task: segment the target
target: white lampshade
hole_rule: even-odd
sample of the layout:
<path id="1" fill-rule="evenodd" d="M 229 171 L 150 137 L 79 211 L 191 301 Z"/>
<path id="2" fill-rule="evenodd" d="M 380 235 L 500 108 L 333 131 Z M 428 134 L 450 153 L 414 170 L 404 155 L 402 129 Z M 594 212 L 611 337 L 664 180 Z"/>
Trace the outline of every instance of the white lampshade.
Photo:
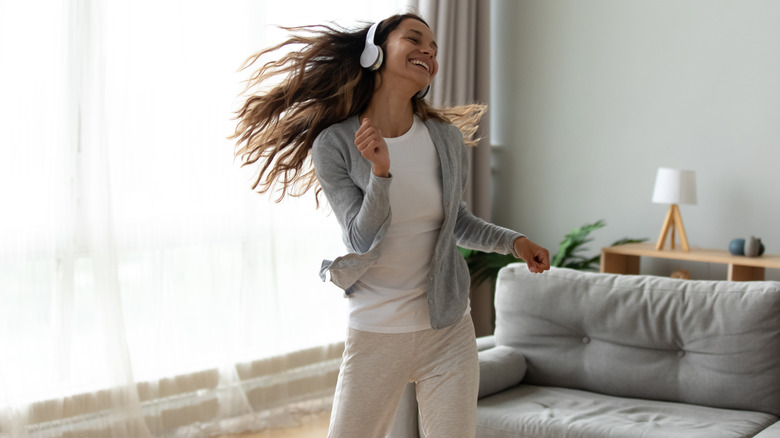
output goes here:
<path id="1" fill-rule="evenodd" d="M 652 200 L 653 203 L 670 204 L 697 204 L 697 199 L 695 172 L 690 170 L 681 170 L 662 167 L 658 169 Z"/>

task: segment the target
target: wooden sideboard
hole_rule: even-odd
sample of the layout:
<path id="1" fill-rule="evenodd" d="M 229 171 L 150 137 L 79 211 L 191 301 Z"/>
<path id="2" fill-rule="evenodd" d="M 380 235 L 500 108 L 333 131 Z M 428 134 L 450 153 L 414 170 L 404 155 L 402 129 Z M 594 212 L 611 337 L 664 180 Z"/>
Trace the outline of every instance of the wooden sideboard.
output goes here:
<path id="1" fill-rule="evenodd" d="M 648 243 L 638 243 L 602 248 L 600 271 L 607 273 L 632 274 L 639 274 L 640 257 L 648 257 L 700 262 L 726 264 L 728 268 L 728 281 L 747 281 L 764 280 L 766 268 L 780 269 L 780 255 L 764 255 L 756 257 L 735 256 L 724 250 L 690 248 L 690 252 L 685 252 L 680 249 L 672 249 L 656 250 L 654 244 Z"/>

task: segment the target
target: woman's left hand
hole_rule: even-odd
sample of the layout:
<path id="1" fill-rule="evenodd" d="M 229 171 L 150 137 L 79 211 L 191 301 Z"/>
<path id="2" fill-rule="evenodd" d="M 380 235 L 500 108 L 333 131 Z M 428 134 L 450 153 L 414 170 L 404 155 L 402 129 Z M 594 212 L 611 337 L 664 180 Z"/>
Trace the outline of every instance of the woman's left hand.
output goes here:
<path id="1" fill-rule="evenodd" d="M 549 251 L 546 249 L 536 244 L 526 237 L 520 237 L 515 240 L 513 245 L 515 253 L 520 258 L 525 261 L 530 272 L 539 273 L 549 270 L 550 266 Z"/>

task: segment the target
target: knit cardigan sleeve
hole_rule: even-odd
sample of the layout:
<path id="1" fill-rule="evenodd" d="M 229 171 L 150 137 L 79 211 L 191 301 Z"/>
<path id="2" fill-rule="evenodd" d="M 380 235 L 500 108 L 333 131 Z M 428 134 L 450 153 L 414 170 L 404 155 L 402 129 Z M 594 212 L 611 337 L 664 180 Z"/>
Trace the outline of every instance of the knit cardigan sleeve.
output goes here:
<path id="1" fill-rule="evenodd" d="M 315 140 L 312 151 L 312 158 L 316 175 L 324 193 L 341 227 L 344 243 L 353 253 L 363 254 L 369 251 L 379 243 L 390 221 L 391 215 L 389 195 L 392 176 L 385 178 L 376 176 L 371 170 L 371 164 L 358 153 L 354 141 L 354 132 L 350 129 L 329 129 L 322 132 Z"/>

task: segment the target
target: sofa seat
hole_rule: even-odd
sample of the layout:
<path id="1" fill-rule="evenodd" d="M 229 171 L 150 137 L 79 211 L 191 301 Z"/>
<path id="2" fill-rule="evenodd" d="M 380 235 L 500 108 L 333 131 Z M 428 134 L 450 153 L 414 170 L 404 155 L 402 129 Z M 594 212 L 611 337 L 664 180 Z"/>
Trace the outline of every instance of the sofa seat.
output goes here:
<path id="1" fill-rule="evenodd" d="M 712 438 L 751 437 L 779 420 L 776 416 L 765 413 L 724 409 L 688 404 L 618 397 L 559 387 L 521 384 L 512 388 L 480 400 L 477 423 L 477 436 L 481 438 L 511 437 L 515 438 L 544 437 L 571 438 L 596 438 L 634 436 L 653 438 Z"/>

